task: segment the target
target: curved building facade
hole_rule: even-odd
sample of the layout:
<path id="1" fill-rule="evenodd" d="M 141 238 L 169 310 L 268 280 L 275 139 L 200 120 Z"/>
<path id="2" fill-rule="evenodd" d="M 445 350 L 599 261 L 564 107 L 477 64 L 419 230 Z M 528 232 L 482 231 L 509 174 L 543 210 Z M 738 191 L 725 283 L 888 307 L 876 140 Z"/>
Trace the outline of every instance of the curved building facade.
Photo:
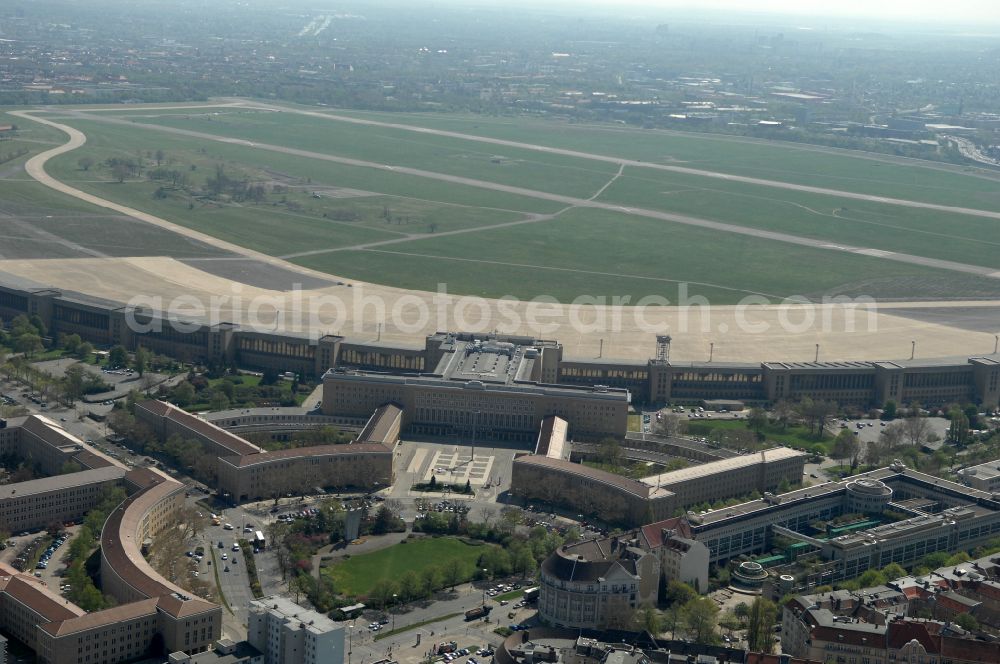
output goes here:
<path id="1" fill-rule="evenodd" d="M 543 562 L 539 576 L 538 616 L 543 622 L 552 626 L 579 629 L 610 629 L 627 627 L 634 610 L 656 603 L 659 583 L 659 562 L 655 555 L 642 549 L 639 542 L 616 538 L 597 539 L 560 547 Z"/>

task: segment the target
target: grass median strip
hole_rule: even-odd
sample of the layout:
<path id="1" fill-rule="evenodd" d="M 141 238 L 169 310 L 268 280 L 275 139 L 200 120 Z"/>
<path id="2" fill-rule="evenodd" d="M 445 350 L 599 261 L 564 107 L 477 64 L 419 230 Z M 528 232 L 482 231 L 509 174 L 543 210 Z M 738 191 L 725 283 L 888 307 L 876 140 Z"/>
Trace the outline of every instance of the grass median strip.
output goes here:
<path id="1" fill-rule="evenodd" d="M 401 633 L 427 625 L 453 618 L 460 615 L 460 612 L 455 612 L 437 617 L 414 623 L 409 625 L 385 632 L 381 632 L 375 635 L 374 640 L 377 641 Z"/>
<path id="2" fill-rule="evenodd" d="M 220 576 L 218 572 L 218 562 L 215 551 L 214 549 L 210 549 L 212 556 L 212 563 L 213 571 L 220 599 L 225 608 L 231 615 L 235 615 L 230 606 L 226 598 L 222 588 Z"/>

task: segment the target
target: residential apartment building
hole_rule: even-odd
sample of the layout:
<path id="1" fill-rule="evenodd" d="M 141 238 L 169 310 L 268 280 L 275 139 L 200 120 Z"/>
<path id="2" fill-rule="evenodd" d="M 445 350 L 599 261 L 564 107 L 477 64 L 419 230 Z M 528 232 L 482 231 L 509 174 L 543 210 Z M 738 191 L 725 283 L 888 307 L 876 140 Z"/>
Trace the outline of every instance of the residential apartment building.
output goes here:
<path id="1" fill-rule="evenodd" d="M 709 550 L 704 544 L 694 539 L 689 523 L 683 516 L 646 525 L 639 529 L 638 535 L 642 548 L 656 555 L 660 563 L 661 576 L 665 582 L 676 580 L 688 584 L 700 593 L 708 587 Z"/>
<path id="2" fill-rule="evenodd" d="M 247 641 L 264 655 L 264 664 L 342 664 L 345 658 L 345 629 L 343 624 L 334 622 L 324 615 L 304 608 L 283 597 L 274 596 L 250 602 L 249 607 Z"/>
<path id="3" fill-rule="evenodd" d="M 957 614 L 968 613 L 981 620 L 980 624 L 992 633 L 997 627 L 997 564 L 991 560 L 983 559 L 956 567 L 944 568 L 919 579 L 908 577 L 880 586 L 853 591 L 842 590 L 796 597 L 785 605 L 782 611 L 782 650 L 785 654 L 818 662 L 840 662 L 847 664 L 980 664 L 1000 661 L 1000 645 L 995 638 L 981 630 L 968 631 L 951 621 Z M 951 607 L 938 618 L 939 609 L 927 610 L 940 604 Z M 913 617 L 918 612 L 931 617 Z"/>
<path id="4" fill-rule="evenodd" d="M 627 627 L 633 611 L 644 606 L 655 606 L 659 585 L 659 563 L 655 555 L 641 548 L 638 539 L 621 537 L 584 541 L 560 547 L 543 562 L 539 574 L 538 616 L 544 623 L 557 627 L 601 630 Z"/>

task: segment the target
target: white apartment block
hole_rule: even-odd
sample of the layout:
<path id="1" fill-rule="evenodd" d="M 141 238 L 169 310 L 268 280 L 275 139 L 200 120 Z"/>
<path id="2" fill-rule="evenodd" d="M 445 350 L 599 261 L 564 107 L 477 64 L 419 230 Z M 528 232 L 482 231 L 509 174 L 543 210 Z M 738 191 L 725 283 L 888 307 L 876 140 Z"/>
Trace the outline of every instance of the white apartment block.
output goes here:
<path id="1" fill-rule="evenodd" d="M 264 664 L 343 664 L 345 652 L 345 631 L 343 625 L 333 621 L 324 615 L 302 607 L 285 598 L 275 596 L 250 602 L 248 621 L 248 643 L 264 654 Z"/>

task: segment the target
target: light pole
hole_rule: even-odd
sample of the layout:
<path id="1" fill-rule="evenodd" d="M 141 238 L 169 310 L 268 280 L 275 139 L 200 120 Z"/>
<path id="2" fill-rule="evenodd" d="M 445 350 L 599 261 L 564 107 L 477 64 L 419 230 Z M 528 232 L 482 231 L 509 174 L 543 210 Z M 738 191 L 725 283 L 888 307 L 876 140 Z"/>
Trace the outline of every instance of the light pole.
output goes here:
<path id="1" fill-rule="evenodd" d="M 486 585 L 484 585 L 483 590 L 483 595 L 482 604 L 485 608 L 486 596 L 486 591 L 487 593 Z M 488 573 L 489 575 L 488 569 L 484 568 L 483 567 L 484 578 L 488 578 Z"/>
<path id="2" fill-rule="evenodd" d="M 392 630 L 394 631 L 395 609 L 395 607 L 398 595 L 395 592 L 392 596 L 393 600 L 393 608 L 394 608 L 392 616 Z"/>

